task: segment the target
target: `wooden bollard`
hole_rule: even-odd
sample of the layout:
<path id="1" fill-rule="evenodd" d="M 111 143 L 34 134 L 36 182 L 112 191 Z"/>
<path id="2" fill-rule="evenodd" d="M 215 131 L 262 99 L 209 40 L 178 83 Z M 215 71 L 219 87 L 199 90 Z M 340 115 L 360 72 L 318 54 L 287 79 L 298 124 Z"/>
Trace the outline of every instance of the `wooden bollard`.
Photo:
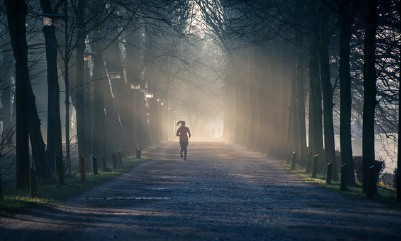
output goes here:
<path id="1" fill-rule="evenodd" d="M 117 156 L 118 166 L 122 166 L 122 155 L 120 151 L 118 153 L 117 151 Z"/>
<path id="2" fill-rule="evenodd" d="M 136 147 L 136 157 L 137 159 L 141 159 L 141 149 L 139 145 Z"/>
<path id="3" fill-rule="evenodd" d="M 313 160 L 313 156 L 311 151 L 308 151 L 307 163 L 306 172 L 307 173 L 311 172 L 311 168 Z"/>
<path id="4" fill-rule="evenodd" d="M 317 177 L 317 173 L 318 165 L 319 156 L 317 153 L 313 158 L 313 163 L 312 174 L 312 178 L 316 178 Z"/>
<path id="5" fill-rule="evenodd" d="M 332 162 L 331 162 L 327 164 L 327 169 L 326 180 L 326 184 L 331 184 L 332 178 L 332 166 L 333 166 Z"/>
<path id="6" fill-rule="evenodd" d="M 366 195 L 368 198 L 372 198 L 373 197 L 375 193 L 375 189 L 374 185 L 376 185 L 375 180 L 375 167 L 376 166 L 372 165 L 368 168 L 367 183 L 367 188 Z"/>
<path id="7" fill-rule="evenodd" d="M 295 150 L 292 154 L 291 161 L 291 169 L 294 170 L 295 170 L 296 160 L 296 154 Z"/>
<path id="8" fill-rule="evenodd" d="M 345 162 L 341 167 L 341 191 L 346 191 L 347 189 L 347 165 Z"/>
<path id="9" fill-rule="evenodd" d="M 104 172 L 108 171 L 108 168 L 106 159 L 103 155 L 101 158 L 103 170 Z"/>
<path id="10" fill-rule="evenodd" d="M 31 197 L 33 198 L 37 196 L 37 185 L 36 174 L 36 170 L 32 168 L 30 168 L 29 171 L 30 188 Z"/>
<path id="11" fill-rule="evenodd" d="M 113 152 L 112 155 L 112 163 L 113 169 L 116 169 L 117 167 L 117 157 L 115 152 Z"/>
<path id="12" fill-rule="evenodd" d="M 55 154 L 56 166 L 57 170 L 57 174 L 60 186 L 65 184 L 65 177 L 64 164 L 62 156 L 56 155 Z"/>
<path id="13" fill-rule="evenodd" d="M 92 155 L 91 157 L 92 161 L 92 165 L 93 173 L 94 175 L 98 175 L 98 170 L 97 159 L 96 157 Z"/>
<path id="14" fill-rule="evenodd" d="M 85 167 L 85 161 L 86 163 L 85 157 L 81 156 L 80 159 L 79 165 L 80 169 L 81 182 L 84 182 L 85 180 L 85 173 L 86 175 L 85 170 L 86 172 Z"/>

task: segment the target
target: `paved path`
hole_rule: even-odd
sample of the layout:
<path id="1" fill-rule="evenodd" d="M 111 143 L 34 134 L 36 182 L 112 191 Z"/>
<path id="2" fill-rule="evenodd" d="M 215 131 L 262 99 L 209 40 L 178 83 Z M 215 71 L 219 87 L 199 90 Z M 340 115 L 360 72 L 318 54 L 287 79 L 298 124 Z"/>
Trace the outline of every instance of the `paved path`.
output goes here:
<path id="1" fill-rule="evenodd" d="M 237 146 L 220 142 L 191 142 L 187 162 L 178 158 L 178 143 L 169 143 L 152 155 L 151 159 L 134 168 L 131 172 L 115 180 L 62 204 L 46 208 L 41 208 L 7 218 L 0 218 L 0 240 L 94 240 L 98 241 L 107 240 L 342 240 L 401 240 L 401 212 L 393 210 L 385 206 L 363 199 L 350 198 L 301 181 L 298 177 L 288 173 L 279 161 L 266 158 L 262 155 Z"/>

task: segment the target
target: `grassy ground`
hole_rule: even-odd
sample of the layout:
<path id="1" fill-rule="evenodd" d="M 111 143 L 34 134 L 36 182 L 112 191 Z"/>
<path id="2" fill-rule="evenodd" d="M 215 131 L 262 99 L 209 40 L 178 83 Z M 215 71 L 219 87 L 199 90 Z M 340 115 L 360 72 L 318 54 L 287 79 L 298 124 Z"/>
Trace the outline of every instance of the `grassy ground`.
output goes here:
<path id="1" fill-rule="evenodd" d="M 36 197 L 32 198 L 29 189 L 23 190 L 13 190 L 5 194 L 3 199 L 0 202 L 0 215 L 5 215 L 8 213 L 15 213 L 29 207 L 49 204 L 58 202 L 70 197 L 72 197 L 91 189 L 118 176 L 131 170 L 133 167 L 146 159 L 146 153 L 143 153 L 142 159 L 136 159 L 133 157 L 127 157 L 123 158 L 123 165 L 113 170 L 105 172 L 100 171 L 98 175 L 94 175 L 91 173 L 87 174 L 84 182 L 81 182 L 79 174 L 65 179 L 65 185 L 60 186 L 59 184 L 46 184 L 38 185 L 38 192 Z"/>
<path id="2" fill-rule="evenodd" d="M 290 170 L 294 173 L 301 177 L 305 182 L 312 183 L 337 192 L 347 195 L 353 196 L 357 198 L 367 198 L 365 193 L 362 192 L 362 187 L 359 183 L 355 186 L 349 186 L 346 191 L 341 191 L 340 186 L 340 182 L 338 181 L 334 182 L 333 180 L 331 184 L 326 184 L 326 177 L 318 174 L 316 178 L 312 178 L 310 173 L 306 173 L 303 167 L 297 166 L 296 170 Z M 386 186 L 382 184 L 378 184 L 378 193 L 371 199 L 378 202 L 387 204 L 396 208 L 401 209 L 401 203 L 396 200 L 396 190 L 392 187 Z M 288 169 L 291 169 L 290 165 L 288 165 Z"/>

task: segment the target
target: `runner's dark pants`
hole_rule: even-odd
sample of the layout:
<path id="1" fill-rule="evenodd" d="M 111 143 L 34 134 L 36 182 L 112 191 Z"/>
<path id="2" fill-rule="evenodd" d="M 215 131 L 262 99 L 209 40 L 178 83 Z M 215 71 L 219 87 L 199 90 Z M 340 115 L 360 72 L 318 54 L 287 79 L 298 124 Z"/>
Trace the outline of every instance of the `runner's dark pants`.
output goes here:
<path id="1" fill-rule="evenodd" d="M 181 151 L 181 155 L 183 151 L 184 152 L 186 156 L 187 153 L 188 141 L 184 140 L 180 140 Z"/>

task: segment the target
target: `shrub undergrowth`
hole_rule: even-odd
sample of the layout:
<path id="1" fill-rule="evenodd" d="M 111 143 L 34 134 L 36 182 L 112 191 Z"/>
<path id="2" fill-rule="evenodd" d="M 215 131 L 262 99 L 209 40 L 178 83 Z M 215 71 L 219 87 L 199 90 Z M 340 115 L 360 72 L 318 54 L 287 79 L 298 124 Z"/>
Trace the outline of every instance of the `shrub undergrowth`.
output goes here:
<path id="1" fill-rule="evenodd" d="M 80 175 L 76 175 L 65 179 L 65 185 L 53 184 L 46 184 L 38 185 L 38 192 L 36 197 L 31 197 L 29 189 L 13 190 L 6 194 L 2 200 L 0 200 L 0 215 L 5 215 L 9 213 L 18 212 L 28 207 L 44 205 L 61 201 L 87 191 L 120 175 L 128 172 L 137 164 L 145 159 L 135 159 L 132 157 L 125 157 L 123 160 L 123 165 L 113 170 L 106 172 L 101 172 L 97 175 L 93 175 L 92 173 L 87 173 L 84 183 L 80 181 Z"/>

